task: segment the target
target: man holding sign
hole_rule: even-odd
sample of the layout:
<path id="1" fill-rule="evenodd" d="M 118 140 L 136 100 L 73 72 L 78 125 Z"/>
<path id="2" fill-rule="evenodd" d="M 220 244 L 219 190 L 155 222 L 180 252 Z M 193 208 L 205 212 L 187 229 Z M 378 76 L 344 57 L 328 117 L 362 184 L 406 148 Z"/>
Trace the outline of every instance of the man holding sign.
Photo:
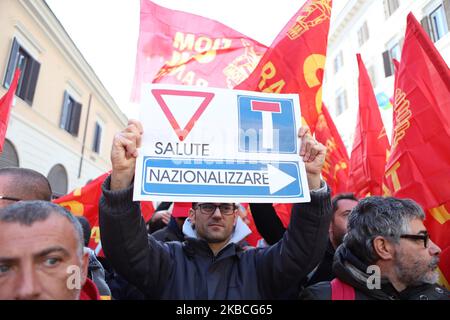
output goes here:
<path id="1" fill-rule="evenodd" d="M 187 241 L 162 243 L 147 235 L 145 224 L 140 214 L 139 202 L 133 202 L 133 181 L 135 177 L 136 160 L 144 131 L 141 122 L 130 120 L 127 128 L 115 136 L 111 154 L 112 172 L 103 185 L 103 193 L 100 203 L 100 218 L 101 238 L 105 254 L 115 269 L 129 281 L 138 287 L 148 298 L 159 299 L 275 299 L 283 296 L 285 292 L 295 290 L 301 281 L 318 263 L 322 257 L 327 243 L 327 232 L 331 217 L 330 190 L 320 177 L 326 154 L 326 148 L 314 140 L 308 129 L 300 128 L 298 136 L 301 141 L 300 155 L 305 164 L 311 202 L 294 204 L 290 224 L 282 240 L 270 247 L 243 251 L 236 243 L 245 236 L 238 221 L 238 210 L 235 203 L 211 202 L 194 202 L 183 228 Z"/>

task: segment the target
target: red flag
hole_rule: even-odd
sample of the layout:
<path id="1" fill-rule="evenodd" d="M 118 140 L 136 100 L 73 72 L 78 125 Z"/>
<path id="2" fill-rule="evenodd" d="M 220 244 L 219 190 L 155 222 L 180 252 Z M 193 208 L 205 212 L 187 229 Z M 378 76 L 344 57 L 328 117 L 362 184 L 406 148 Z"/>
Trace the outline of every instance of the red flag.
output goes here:
<path id="1" fill-rule="evenodd" d="M 243 211 L 239 214 L 245 224 L 248 226 L 251 231 L 251 232 L 245 239 L 250 246 L 255 247 L 257 246 L 258 242 L 262 237 L 259 233 L 256 227 L 251 211 L 250 207 L 248 203 L 241 203 L 242 208 L 239 208 L 239 210 Z"/>
<path id="2" fill-rule="evenodd" d="M 108 172 L 103 174 L 82 187 L 76 189 L 70 193 L 52 201 L 64 207 L 77 216 L 83 216 L 88 220 L 91 227 L 91 236 L 89 244 L 89 247 L 98 253 L 101 247 L 100 244 L 99 215 L 99 201 L 102 193 L 101 186 L 110 173 Z M 141 209 L 144 220 L 148 221 L 154 213 L 154 210 L 152 202 L 141 202 Z"/>
<path id="3" fill-rule="evenodd" d="M 98 253 L 100 240 L 99 221 L 98 210 L 99 212 L 99 202 L 101 195 L 101 186 L 109 174 L 110 173 L 105 173 L 90 182 L 84 186 L 76 189 L 72 192 L 60 198 L 53 200 L 53 202 L 64 207 L 77 216 L 83 216 L 88 220 L 91 227 L 91 236 L 89 244 L 90 248 L 97 251 Z"/>
<path id="4" fill-rule="evenodd" d="M 277 215 L 285 228 L 287 229 L 290 221 L 293 204 L 289 203 L 274 203 L 273 206 L 275 210 Z"/>
<path id="5" fill-rule="evenodd" d="M 307 123 L 313 132 L 322 106 L 322 88 L 323 72 L 325 65 L 328 35 L 332 4 L 332 0 L 308 0 L 302 7 L 291 19 L 278 36 L 262 58 L 257 67 L 247 80 L 236 87 L 238 89 L 277 93 L 300 93 L 302 120 Z"/>
<path id="6" fill-rule="evenodd" d="M 407 26 L 404 46 L 396 83 L 393 131 L 391 154 L 386 167 L 385 182 L 393 196 L 401 198 L 411 198 L 418 202 L 427 212 L 426 225 L 432 240 L 444 250 L 450 246 L 450 165 L 450 71 L 431 41 L 412 14 L 407 17 Z M 443 274 L 449 274 L 450 265 L 441 263 L 440 267 Z"/>
<path id="7" fill-rule="evenodd" d="M 390 148 L 385 128 L 384 127 L 378 105 L 368 73 L 361 58 L 360 54 L 356 54 L 359 68 L 359 108 L 353 146 L 350 161 L 348 182 L 347 189 L 352 191 L 359 199 L 371 195 L 382 195 L 382 185 L 387 155 Z"/>
<path id="8" fill-rule="evenodd" d="M 391 60 L 393 61 L 395 74 L 395 78 L 397 78 L 397 74 L 400 67 L 400 62 L 396 59 Z"/>
<path id="9" fill-rule="evenodd" d="M 153 215 L 155 211 L 155 209 L 152 202 L 150 201 L 141 201 L 140 205 L 141 207 L 141 213 L 145 221 L 148 221 Z"/>
<path id="10" fill-rule="evenodd" d="M 0 99 L 0 154 L 3 150 L 3 147 L 7 129 L 10 115 L 10 111 L 12 106 L 13 100 L 20 76 L 21 71 L 20 69 L 16 69 L 14 77 L 6 94 Z"/>
<path id="11" fill-rule="evenodd" d="M 217 21 L 193 14 L 162 7 L 148 0 L 141 0 L 140 32 L 136 62 L 135 76 L 132 97 L 133 101 L 139 101 L 141 85 L 145 82 L 211 86 L 232 88 L 248 77 L 254 69 L 267 48 L 262 44 Z"/>
<path id="12" fill-rule="evenodd" d="M 322 172 L 323 177 L 332 190 L 332 195 L 335 195 L 339 193 L 347 192 L 347 183 L 348 175 L 349 159 L 347 151 L 340 135 L 325 105 L 322 105 L 322 113 L 319 115 L 315 135 L 316 139 L 327 147 L 327 154 Z"/>

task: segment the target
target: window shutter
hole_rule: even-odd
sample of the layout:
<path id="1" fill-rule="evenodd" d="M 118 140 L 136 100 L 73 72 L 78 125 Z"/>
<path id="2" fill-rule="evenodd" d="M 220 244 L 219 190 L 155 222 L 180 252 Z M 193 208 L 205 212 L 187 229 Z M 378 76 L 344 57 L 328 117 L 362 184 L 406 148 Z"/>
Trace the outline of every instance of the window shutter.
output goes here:
<path id="1" fill-rule="evenodd" d="M 340 97 L 339 95 L 335 98 L 336 108 L 336 116 L 339 116 L 340 115 L 342 111 L 341 110 Z"/>
<path id="2" fill-rule="evenodd" d="M 358 35 L 358 43 L 360 47 L 361 47 L 363 43 L 362 34 L 362 29 L 360 28 L 357 33 Z"/>
<path id="3" fill-rule="evenodd" d="M 98 136 L 99 126 L 97 122 L 95 125 L 94 134 L 94 138 L 92 146 L 92 150 L 96 152 L 97 152 L 97 144 Z"/>
<path id="4" fill-rule="evenodd" d="M 20 46 L 16 39 L 14 37 L 10 56 L 9 59 L 6 75 L 4 83 L 4 88 L 9 89 L 11 83 L 13 78 L 17 63 L 18 54 Z M 20 76 L 23 77 L 23 75 Z"/>
<path id="5" fill-rule="evenodd" d="M 428 18 L 428 16 L 425 16 L 420 22 L 420 23 L 425 31 L 428 35 L 430 38 L 431 40 L 432 36 L 430 32 L 430 28 Z"/>
<path id="6" fill-rule="evenodd" d="M 346 90 L 344 90 L 343 95 L 344 97 L 343 102 L 344 100 L 344 105 L 343 109 L 346 110 L 348 109 L 348 105 L 347 96 Z"/>
<path id="7" fill-rule="evenodd" d="M 399 1 L 397 0 L 390 0 L 393 2 L 392 5 L 392 10 L 393 8 L 392 12 L 395 12 L 399 7 Z"/>
<path id="8" fill-rule="evenodd" d="M 31 63 L 29 71 L 29 80 L 27 84 L 26 90 L 24 98 L 25 101 L 32 105 L 36 88 L 37 82 L 38 77 L 40 69 L 40 64 L 36 61 L 35 60 L 30 58 Z"/>
<path id="9" fill-rule="evenodd" d="M 445 13 L 446 17 L 447 25 L 447 29 L 450 30 L 450 0 L 444 0 L 443 3 Z"/>
<path id="10" fill-rule="evenodd" d="M 95 152 L 100 153 L 100 145 L 102 132 L 102 128 L 101 126 L 97 124 L 96 127 L 95 145 Z"/>
<path id="11" fill-rule="evenodd" d="M 366 20 L 365 22 L 364 25 L 364 30 L 365 40 L 363 41 L 367 41 L 369 38 L 370 37 L 368 25 Z"/>
<path id="12" fill-rule="evenodd" d="M 67 125 L 69 118 L 69 96 L 66 90 L 64 93 L 62 108 L 60 120 L 60 128 L 68 130 L 67 129 Z"/>
<path id="13" fill-rule="evenodd" d="M 71 115 L 70 126 L 69 132 L 75 136 L 78 136 L 78 132 L 79 128 L 81 113 L 81 106 L 83 106 L 79 103 L 75 102 L 73 106 L 73 110 Z"/>
<path id="14" fill-rule="evenodd" d="M 388 50 L 387 50 L 383 52 L 383 60 L 385 73 L 385 77 L 388 77 L 392 75 L 393 73 L 393 72 L 392 68 L 390 59 L 391 61 L 390 55 Z"/>
<path id="15" fill-rule="evenodd" d="M 384 6 L 385 18 L 388 19 L 390 15 L 388 0 L 384 0 Z"/>

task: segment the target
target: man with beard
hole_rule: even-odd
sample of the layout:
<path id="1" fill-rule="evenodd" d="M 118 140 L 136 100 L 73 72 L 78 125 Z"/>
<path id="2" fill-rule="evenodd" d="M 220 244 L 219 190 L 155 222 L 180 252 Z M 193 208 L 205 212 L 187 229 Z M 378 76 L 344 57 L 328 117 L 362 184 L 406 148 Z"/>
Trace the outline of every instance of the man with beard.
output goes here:
<path id="1" fill-rule="evenodd" d="M 347 231 L 348 217 L 351 211 L 357 204 L 358 200 L 353 193 L 342 193 L 333 197 L 332 202 L 332 208 L 333 214 L 328 233 L 329 235 L 329 241 L 323 258 L 321 262 L 318 266 L 309 276 L 305 287 L 324 281 L 332 281 L 335 277 L 332 268 L 333 260 L 336 249 L 340 246 Z"/>
<path id="2" fill-rule="evenodd" d="M 437 269 L 441 249 L 432 242 L 423 223 L 425 215 L 422 209 L 413 200 L 378 197 L 369 197 L 360 201 L 352 211 L 349 217 L 348 230 L 342 245 L 338 247 L 334 259 L 333 268 L 336 278 L 330 282 L 322 282 L 309 287 L 301 293 L 301 298 L 307 300 L 446 300 L 450 300 L 449 291 L 435 284 L 438 278 Z"/>

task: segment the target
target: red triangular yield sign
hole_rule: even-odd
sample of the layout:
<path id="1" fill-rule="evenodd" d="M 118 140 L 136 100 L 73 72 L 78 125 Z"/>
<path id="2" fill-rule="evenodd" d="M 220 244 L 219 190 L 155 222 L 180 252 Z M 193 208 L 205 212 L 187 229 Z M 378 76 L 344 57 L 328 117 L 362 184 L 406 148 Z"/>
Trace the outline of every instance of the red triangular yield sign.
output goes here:
<path id="1" fill-rule="evenodd" d="M 152 93 L 159 104 L 162 110 L 166 116 L 180 141 L 183 141 L 192 129 L 195 123 L 199 118 L 202 114 L 211 101 L 214 96 L 214 93 L 208 92 L 185 91 L 183 90 L 156 89 L 151 89 Z M 170 95 L 190 97 L 200 97 L 204 99 L 196 111 L 187 123 L 184 129 L 181 129 L 179 124 L 176 120 L 173 114 L 168 107 L 166 103 L 162 97 L 162 95 Z"/>

